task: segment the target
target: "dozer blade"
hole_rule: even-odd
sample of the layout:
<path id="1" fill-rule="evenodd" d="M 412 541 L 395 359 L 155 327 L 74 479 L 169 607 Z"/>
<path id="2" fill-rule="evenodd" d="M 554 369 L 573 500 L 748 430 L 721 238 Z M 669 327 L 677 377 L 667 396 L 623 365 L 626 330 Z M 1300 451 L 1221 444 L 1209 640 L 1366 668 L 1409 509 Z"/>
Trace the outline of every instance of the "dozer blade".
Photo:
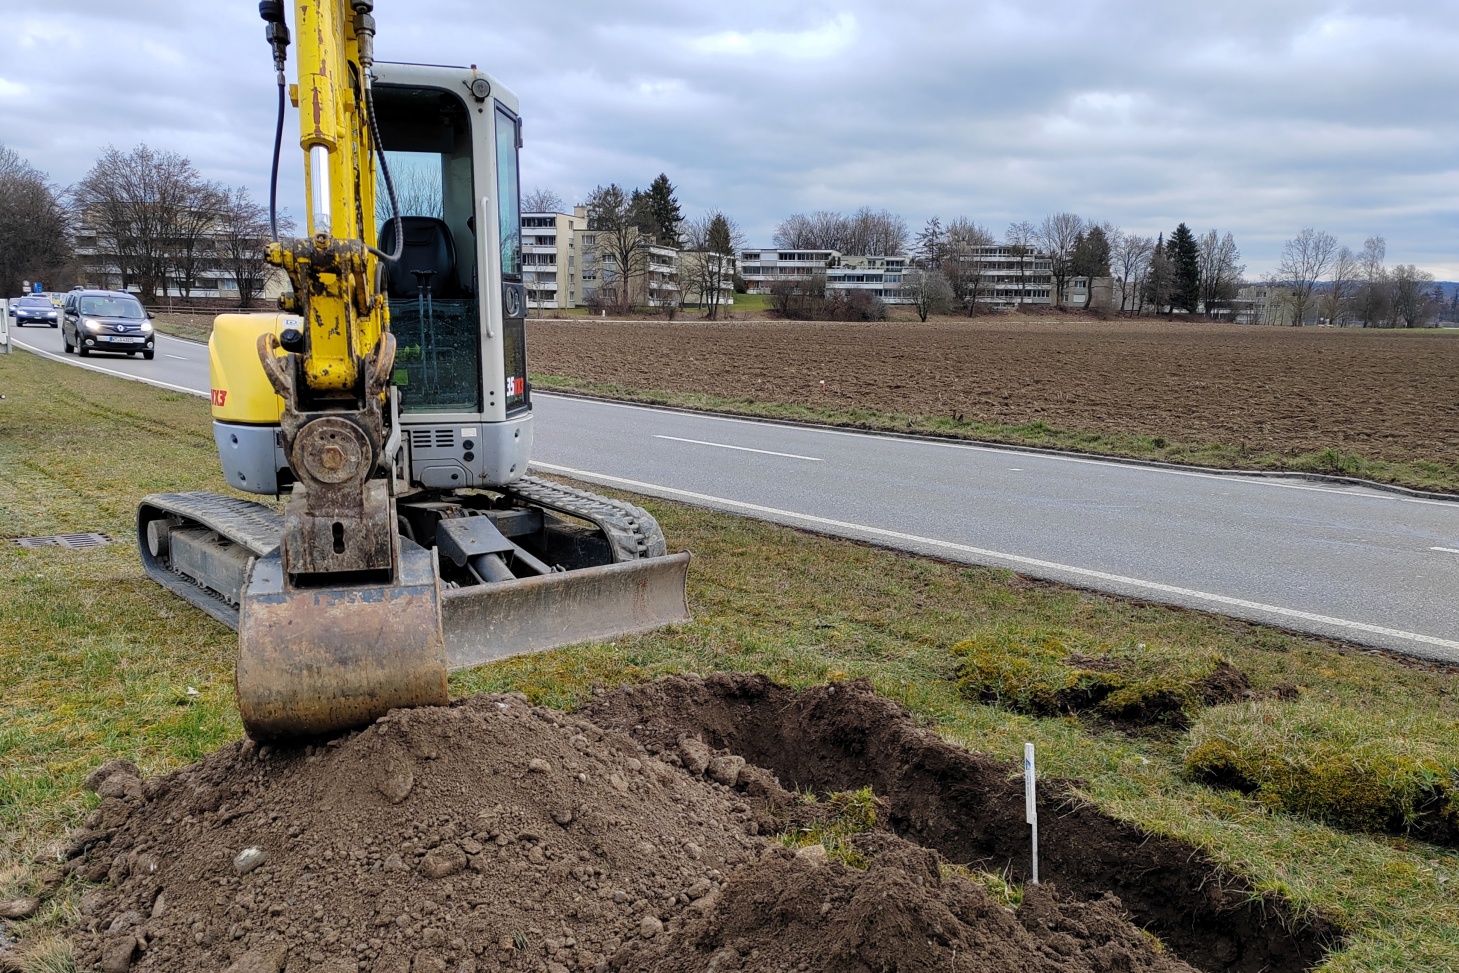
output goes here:
<path id="1" fill-rule="evenodd" d="M 239 617 L 239 652 L 235 674 L 238 707 L 246 730 L 256 741 L 315 736 L 364 725 L 394 708 L 448 704 L 446 656 L 442 635 L 440 587 L 434 552 L 402 544 L 399 583 L 299 589 L 285 586 L 282 563 L 276 551 L 253 561 L 244 586 Z"/>
<path id="2" fill-rule="evenodd" d="M 543 651 L 576 643 L 605 640 L 690 621 L 686 585 L 690 553 L 684 552 L 487 585 L 446 590 L 443 594 L 442 610 L 447 656 L 451 670 L 468 668 L 516 655 Z"/>

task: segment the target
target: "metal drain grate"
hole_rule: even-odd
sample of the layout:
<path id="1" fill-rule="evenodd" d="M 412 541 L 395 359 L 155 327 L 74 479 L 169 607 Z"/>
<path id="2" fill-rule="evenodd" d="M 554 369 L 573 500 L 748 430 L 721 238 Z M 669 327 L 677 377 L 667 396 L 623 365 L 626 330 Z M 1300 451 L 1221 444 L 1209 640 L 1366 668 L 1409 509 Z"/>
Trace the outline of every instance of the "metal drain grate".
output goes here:
<path id="1" fill-rule="evenodd" d="M 54 546 L 72 550 L 78 550 L 104 546 L 112 542 L 105 534 L 95 533 L 72 533 L 47 536 L 18 538 L 15 543 L 24 548 L 34 548 Z"/>

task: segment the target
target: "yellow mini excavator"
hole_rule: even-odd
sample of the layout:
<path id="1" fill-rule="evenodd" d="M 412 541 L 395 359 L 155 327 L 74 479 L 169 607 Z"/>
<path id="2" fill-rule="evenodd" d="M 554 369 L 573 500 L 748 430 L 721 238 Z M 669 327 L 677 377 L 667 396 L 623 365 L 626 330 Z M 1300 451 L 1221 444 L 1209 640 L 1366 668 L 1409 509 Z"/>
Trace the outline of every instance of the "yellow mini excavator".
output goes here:
<path id="1" fill-rule="evenodd" d="M 655 519 L 637 507 L 526 475 L 532 443 L 532 394 L 527 380 L 518 173 L 521 124 L 517 98 L 479 69 L 375 62 L 373 0 L 294 0 L 298 83 L 286 92 L 285 65 L 291 37 L 282 0 L 260 2 L 280 93 L 270 205 L 274 216 L 286 94 L 298 109 L 306 169 L 307 236 L 273 241 L 266 256 L 292 283 L 278 313 L 221 315 L 210 343 L 214 432 L 226 481 L 243 492 L 288 496 L 281 516 L 265 505 L 210 493 L 151 495 L 138 508 L 139 547 L 150 577 L 239 632 L 236 697 L 247 733 L 260 740 L 313 736 L 361 725 L 393 708 L 447 703 L 447 672 L 517 654 L 656 628 L 689 618 L 684 590 L 689 554 L 669 555 Z"/>

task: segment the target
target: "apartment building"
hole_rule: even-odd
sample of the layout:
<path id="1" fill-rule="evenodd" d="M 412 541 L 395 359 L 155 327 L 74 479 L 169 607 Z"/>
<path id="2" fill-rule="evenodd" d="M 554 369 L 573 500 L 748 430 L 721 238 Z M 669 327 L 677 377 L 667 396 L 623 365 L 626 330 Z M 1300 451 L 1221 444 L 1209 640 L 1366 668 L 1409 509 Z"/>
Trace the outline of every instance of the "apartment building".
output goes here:
<path id="1" fill-rule="evenodd" d="M 177 280 L 187 271 L 193 279 L 187 297 L 235 300 L 239 298 L 238 282 L 221 242 L 224 235 L 221 231 L 202 234 L 189 254 L 177 253 L 168 258 L 172 266 L 161 269 L 157 293 L 158 300 L 181 298 L 185 295 Z M 137 285 L 126 281 L 115 259 L 108 255 L 108 241 L 101 239 L 96 228 L 84 224 L 77 227 L 73 238 L 78 271 L 76 281 L 79 285 L 93 288 L 138 291 Z M 249 260 L 245 280 L 253 280 L 252 299 L 259 303 L 272 304 L 289 286 L 286 275 L 263 262 L 263 251 L 267 241 L 260 238 L 256 252 Z"/>
<path id="2" fill-rule="evenodd" d="M 841 261 L 841 254 L 833 250 L 799 250 L 755 249 L 741 251 L 739 255 L 740 273 L 746 285 L 748 293 L 765 294 L 770 292 L 770 286 L 778 281 L 806 280 L 817 274 L 825 274 L 830 266 Z"/>
<path id="3" fill-rule="evenodd" d="M 714 304 L 720 307 L 731 307 L 734 303 L 734 280 L 737 263 L 735 255 L 696 251 L 682 251 L 679 256 L 679 277 L 685 302 L 702 308 Z"/>
<path id="4" fill-rule="evenodd" d="M 1053 304 L 1052 259 L 1047 255 L 1006 245 L 965 247 L 955 258 L 965 267 L 968 274 L 981 274 L 980 302 L 1003 306 L 1023 304 Z M 1080 290 L 1077 303 L 1082 304 L 1084 291 Z"/>
<path id="5" fill-rule="evenodd" d="M 843 256 L 825 271 L 827 293 L 849 295 L 857 292 L 868 293 L 888 303 L 904 303 L 910 300 L 904 293 L 902 286 L 909 259 L 902 256 Z"/>
<path id="6" fill-rule="evenodd" d="M 552 310 L 579 306 L 582 301 L 579 279 L 579 234 L 586 226 L 586 211 L 578 206 L 574 214 L 552 213 L 527 213 L 521 217 L 524 281 L 530 310 Z"/>

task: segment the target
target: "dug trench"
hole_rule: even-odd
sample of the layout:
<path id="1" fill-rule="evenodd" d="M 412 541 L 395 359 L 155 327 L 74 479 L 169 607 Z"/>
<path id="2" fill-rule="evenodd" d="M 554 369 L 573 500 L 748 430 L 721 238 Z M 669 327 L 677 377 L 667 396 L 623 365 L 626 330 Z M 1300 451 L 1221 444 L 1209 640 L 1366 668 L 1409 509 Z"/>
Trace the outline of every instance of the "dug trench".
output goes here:
<path id="1" fill-rule="evenodd" d="M 1022 779 L 1009 764 L 960 749 L 918 725 L 902 706 L 873 692 L 865 682 L 839 683 L 795 693 L 755 674 L 716 674 L 702 680 L 677 676 L 597 697 L 582 713 L 597 724 L 629 733 L 653 754 L 688 733 L 770 771 L 787 788 L 826 793 L 868 786 L 888 805 L 888 825 L 897 834 L 954 862 L 1026 882 L 1031 846 Z M 1154 933 L 1184 961 L 1201 970 L 1240 973 L 1299 973 L 1317 966 L 1342 937 L 1334 925 L 1318 915 L 1295 916 L 1286 901 L 1254 893 L 1186 843 L 1153 835 L 1108 817 L 1069 795 L 1071 781 L 1047 780 L 1039 791 L 1040 879 L 1076 899 L 1093 900 L 1112 892 L 1139 925 Z"/>
<path id="2" fill-rule="evenodd" d="M 193 766 L 143 782 L 130 765 L 114 761 L 87 779 L 102 801 L 71 843 L 66 869 L 80 884 L 77 968 L 107 972 L 209 970 L 231 973 L 435 973 L 627 971 L 951 971 L 955 973 L 1188 973 L 1192 970 L 1299 971 L 1315 966 L 1335 937 L 1323 923 L 1286 921 L 1281 902 L 1257 900 L 1226 882 L 1188 846 L 1149 837 L 1066 801 L 1053 781 L 1043 797 L 1045 885 L 1024 887 L 1021 905 L 951 863 L 1019 874 L 1027 850 L 1020 788 L 1007 765 L 950 747 L 864 684 L 838 684 L 796 693 L 754 676 L 681 677 L 600 694 L 574 715 L 532 706 L 520 695 L 471 697 L 447 707 L 393 712 L 366 729 L 310 745 L 280 749 L 233 743 Z M 836 801 L 809 802 L 781 784 L 832 792 L 871 786 L 881 799 L 880 828 L 853 833 L 846 848 L 778 840 L 777 833 L 801 834 Z"/>

